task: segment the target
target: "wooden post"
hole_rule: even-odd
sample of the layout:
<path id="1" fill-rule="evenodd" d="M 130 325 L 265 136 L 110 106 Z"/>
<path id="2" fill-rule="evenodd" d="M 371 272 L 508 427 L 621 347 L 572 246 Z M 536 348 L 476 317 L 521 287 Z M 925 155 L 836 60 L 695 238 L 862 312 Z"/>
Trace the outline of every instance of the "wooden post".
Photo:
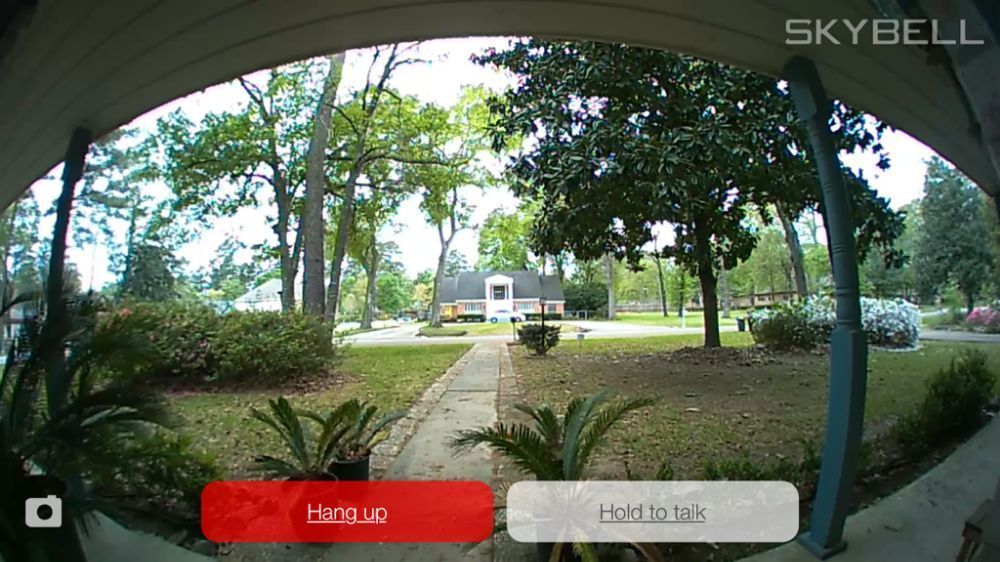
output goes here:
<path id="1" fill-rule="evenodd" d="M 798 55 L 786 64 L 784 72 L 799 118 L 806 124 L 812 157 L 816 162 L 826 214 L 836 298 L 836 327 L 831 335 L 828 416 L 817 493 L 808 531 L 799 537 L 799 542 L 820 559 L 828 558 L 844 550 L 843 531 L 850 504 L 851 492 L 855 479 L 862 438 L 867 372 L 867 341 L 861 326 L 861 316 L 858 267 L 849 199 L 835 145 L 828 123 L 831 112 L 831 105 L 815 66 L 811 60 Z"/>

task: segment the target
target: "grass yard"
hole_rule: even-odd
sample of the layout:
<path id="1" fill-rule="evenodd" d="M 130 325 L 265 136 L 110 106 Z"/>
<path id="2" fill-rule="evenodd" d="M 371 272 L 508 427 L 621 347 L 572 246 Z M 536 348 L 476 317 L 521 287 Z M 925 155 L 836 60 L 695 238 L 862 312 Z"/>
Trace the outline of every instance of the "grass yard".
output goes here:
<path id="1" fill-rule="evenodd" d="M 672 310 L 669 317 L 664 317 L 660 312 L 640 312 L 636 313 L 620 312 L 616 314 L 616 321 L 632 324 L 673 327 L 682 328 L 681 318 L 676 314 L 676 310 Z M 685 311 L 684 322 L 684 327 L 690 328 L 695 327 L 702 327 L 704 323 L 703 311 Z M 738 310 L 733 310 L 730 318 L 722 318 L 720 311 L 719 321 L 721 326 L 736 325 L 736 316 L 745 316 L 746 311 Z"/>
<path id="2" fill-rule="evenodd" d="M 462 326 L 448 326 L 438 327 L 424 326 L 419 329 L 418 335 L 428 337 L 457 337 L 467 335 L 467 329 Z"/>
<path id="3" fill-rule="evenodd" d="M 480 323 L 466 323 L 454 324 L 453 326 L 467 331 L 467 335 L 471 336 L 500 335 L 510 335 L 513 337 L 513 328 L 510 322 L 499 322 L 495 323 L 485 322 Z M 546 320 L 546 325 L 559 325 L 563 326 L 562 331 L 566 333 L 578 331 L 576 325 L 569 322 L 556 321 Z M 526 323 L 540 323 L 533 320 Z M 525 323 L 519 323 L 519 326 Z"/>
<path id="4" fill-rule="evenodd" d="M 587 340 L 579 351 L 576 345 L 560 345 L 546 358 L 535 358 L 519 347 L 511 350 L 523 399 L 563 405 L 573 397 L 607 390 L 619 396 L 653 396 L 659 401 L 655 406 L 629 418 L 609 434 L 609 443 L 597 459 L 592 477 L 623 478 L 626 460 L 635 476 L 650 477 L 664 460 L 673 466 L 679 479 L 699 479 L 704 461 L 739 458 L 744 453 L 757 462 L 782 454 L 796 460 L 801 454 L 803 440 L 818 440 L 825 424 L 828 358 L 824 355 L 805 353 L 774 354 L 751 350 L 749 334 L 722 333 L 723 344 L 733 348 L 719 354 L 681 347 L 701 345 L 701 334 L 630 339 Z M 940 368 L 945 367 L 962 348 L 979 348 L 988 354 L 993 368 L 1000 372 L 1000 345 L 925 342 L 921 350 L 910 352 L 871 351 L 866 418 L 869 433 L 884 430 L 895 417 L 913 409 L 925 393 L 924 381 Z"/>
<path id="5" fill-rule="evenodd" d="M 464 344 L 448 345 L 416 346 L 355 347 L 345 349 L 335 372 L 329 378 L 298 386 L 292 384 L 270 390 L 202 392 L 189 392 L 167 395 L 172 410 L 180 419 L 179 432 L 189 436 L 195 446 L 213 454 L 231 477 L 252 475 L 252 459 L 259 454 L 280 452 L 276 437 L 260 423 L 249 417 L 250 407 L 265 409 L 268 400 L 284 394 L 294 406 L 323 411 L 351 397 L 373 401 L 384 412 L 406 409 L 435 380 L 472 346 Z"/>

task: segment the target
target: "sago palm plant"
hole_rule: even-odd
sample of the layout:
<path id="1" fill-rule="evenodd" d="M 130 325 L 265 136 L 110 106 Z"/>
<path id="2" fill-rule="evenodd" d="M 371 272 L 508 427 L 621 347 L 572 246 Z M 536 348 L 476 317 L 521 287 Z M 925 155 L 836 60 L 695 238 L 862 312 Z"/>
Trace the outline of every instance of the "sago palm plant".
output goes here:
<path id="1" fill-rule="evenodd" d="M 286 398 L 280 397 L 269 401 L 269 413 L 253 409 L 252 416 L 276 432 L 290 454 L 284 458 L 265 455 L 257 457 L 258 468 L 275 476 L 293 479 L 317 479 L 328 478 L 331 465 L 336 461 L 355 460 L 369 456 L 372 447 L 385 438 L 385 429 L 389 424 L 403 416 L 403 413 L 391 413 L 376 419 L 378 407 L 355 399 L 344 402 L 324 415 L 309 411 L 293 408 Z M 303 423 L 303 419 L 313 423 Z"/>
<path id="2" fill-rule="evenodd" d="M 630 412 L 652 405 L 654 401 L 648 398 L 624 399 L 611 399 L 603 392 L 592 396 L 576 398 L 569 403 L 560 417 L 551 406 L 517 405 L 517 409 L 532 418 L 532 424 L 504 424 L 461 431 L 451 441 L 452 448 L 459 453 L 466 452 L 483 443 L 508 458 L 519 469 L 540 481 L 583 480 L 591 457 L 603 442 L 609 430 Z M 573 547 L 573 552 L 585 561 L 597 561 L 596 553 L 591 545 L 577 542 Z M 653 545 L 633 544 L 635 548 L 645 555 L 648 560 L 661 561 L 662 557 Z M 562 560 L 562 544 L 555 544 L 545 559 L 555 562 Z"/>
<path id="3" fill-rule="evenodd" d="M 503 454 L 520 469 L 540 480 L 583 480 L 588 462 L 611 428 L 632 411 L 652 405 L 654 401 L 648 398 L 624 399 L 611 399 L 603 392 L 592 396 L 576 398 L 569 403 L 561 417 L 549 404 L 536 407 L 521 404 L 515 407 L 532 418 L 533 424 L 504 424 L 461 431 L 451 441 L 451 447 L 461 454 L 482 443 Z"/>

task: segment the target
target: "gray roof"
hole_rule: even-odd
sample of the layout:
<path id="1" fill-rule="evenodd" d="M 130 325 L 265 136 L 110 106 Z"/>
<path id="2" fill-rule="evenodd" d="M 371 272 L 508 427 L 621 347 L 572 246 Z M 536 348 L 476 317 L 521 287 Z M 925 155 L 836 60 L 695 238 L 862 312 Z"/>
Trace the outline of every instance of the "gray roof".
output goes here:
<path id="1" fill-rule="evenodd" d="M 555 275 L 541 275 L 536 272 L 528 271 L 506 272 L 483 272 L 471 271 L 461 273 L 455 277 L 445 277 L 441 289 L 441 303 L 451 303 L 460 300 L 482 300 L 486 298 L 485 291 L 485 279 L 495 275 L 501 275 L 513 278 L 513 299 L 529 299 L 542 297 L 552 301 L 561 301 L 565 299 L 559 278 Z"/>

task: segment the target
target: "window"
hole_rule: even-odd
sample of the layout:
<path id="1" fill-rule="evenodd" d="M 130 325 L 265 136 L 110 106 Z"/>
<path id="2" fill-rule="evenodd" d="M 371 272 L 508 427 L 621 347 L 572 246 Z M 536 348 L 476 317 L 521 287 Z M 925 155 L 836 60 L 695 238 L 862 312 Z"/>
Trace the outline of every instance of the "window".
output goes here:
<path id="1" fill-rule="evenodd" d="M 465 303 L 464 308 L 466 313 L 478 313 L 483 311 L 483 303 Z"/>
<path id="2" fill-rule="evenodd" d="M 492 288 L 492 300 L 507 300 L 507 287 L 503 285 L 493 285 Z"/>
<path id="3" fill-rule="evenodd" d="M 518 302 L 517 305 L 517 310 L 520 312 L 534 312 L 534 304 L 530 302 Z"/>
<path id="4" fill-rule="evenodd" d="M 547 313 L 557 313 L 558 311 L 558 305 L 554 304 L 547 304 L 547 305 L 546 309 Z"/>

